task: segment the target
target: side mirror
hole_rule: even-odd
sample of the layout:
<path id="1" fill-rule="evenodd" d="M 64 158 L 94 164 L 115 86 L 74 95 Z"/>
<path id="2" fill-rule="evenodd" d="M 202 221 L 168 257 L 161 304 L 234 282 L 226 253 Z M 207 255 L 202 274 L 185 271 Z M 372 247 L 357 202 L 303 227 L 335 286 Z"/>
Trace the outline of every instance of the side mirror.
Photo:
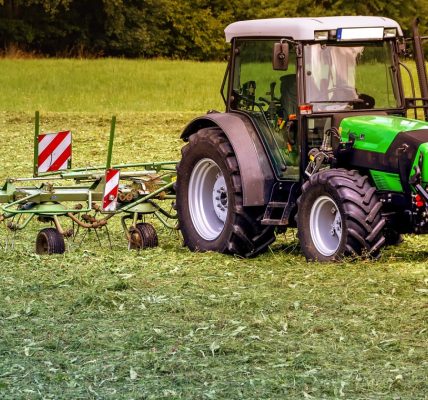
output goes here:
<path id="1" fill-rule="evenodd" d="M 288 69 L 289 51 L 289 43 L 282 39 L 279 43 L 275 43 L 273 49 L 272 65 L 274 70 L 280 70 L 285 71 Z"/>

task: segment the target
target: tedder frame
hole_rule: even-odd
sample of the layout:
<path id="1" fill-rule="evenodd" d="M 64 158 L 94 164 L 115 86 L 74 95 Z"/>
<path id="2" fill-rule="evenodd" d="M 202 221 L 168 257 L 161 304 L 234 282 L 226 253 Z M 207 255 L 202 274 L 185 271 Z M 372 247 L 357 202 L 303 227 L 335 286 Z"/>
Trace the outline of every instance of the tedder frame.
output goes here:
<path id="1" fill-rule="evenodd" d="M 176 161 L 112 164 L 113 147 L 116 125 L 116 116 L 112 117 L 111 121 L 106 164 L 102 166 L 94 166 L 71 168 L 71 131 L 40 135 L 40 113 L 35 112 L 33 177 L 7 178 L 0 191 L 1 214 L 0 219 L 13 234 L 24 229 L 36 218 L 39 222 L 50 223 L 51 227 L 40 230 L 36 240 L 36 253 L 42 254 L 65 253 L 66 247 L 64 238 L 75 238 L 81 228 L 86 232 L 93 230 L 99 241 L 98 230 L 104 228 L 111 248 L 108 222 L 112 217 L 120 215 L 123 229 L 130 249 L 138 249 L 157 246 L 158 240 L 156 230 L 152 224 L 145 222 L 145 216 L 154 216 L 168 229 L 178 229 L 177 219 L 173 204 L 175 197 L 173 187 L 176 175 Z M 49 149 L 41 145 L 46 135 L 52 135 Z M 73 228 L 65 229 L 62 223 L 63 218 L 71 220 Z M 41 156 L 50 168 L 46 171 L 41 171 Z M 69 139 L 69 146 L 61 148 L 61 144 Z M 60 165 L 53 159 L 62 157 Z M 171 203 L 168 209 L 165 204 L 166 201 Z M 14 240 L 10 239 L 10 245 L 14 246 Z M 8 238 L 5 248 L 9 245 Z"/>

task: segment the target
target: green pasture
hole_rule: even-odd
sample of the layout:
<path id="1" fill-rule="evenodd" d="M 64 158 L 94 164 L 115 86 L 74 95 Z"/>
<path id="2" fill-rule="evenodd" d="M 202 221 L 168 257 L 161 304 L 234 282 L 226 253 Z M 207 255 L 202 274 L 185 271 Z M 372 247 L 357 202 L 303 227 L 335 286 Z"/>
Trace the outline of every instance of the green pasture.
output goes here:
<path id="1" fill-rule="evenodd" d="M 182 246 L 180 236 L 157 225 L 160 247 L 145 251 L 129 253 L 118 220 L 110 225 L 114 251 L 108 250 L 106 234 L 101 234 L 101 248 L 93 234 L 70 245 L 70 251 L 62 256 L 37 256 L 33 250 L 37 231 L 46 225 L 35 223 L 17 235 L 14 251 L 3 248 L 8 235 L 2 225 L 0 235 L 0 399 L 410 399 L 428 399 L 428 238 L 408 236 L 402 245 L 385 250 L 379 260 L 329 264 L 307 263 L 301 254 L 294 229 L 280 235 L 267 253 L 251 260 L 211 253 L 192 253 Z M 180 132 L 189 120 L 211 108 L 223 109 L 219 91 L 225 65 L 221 63 L 199 63 L 172 61 L 108 60 L 0 60 L 0 177 L 29 175 L 31 171 L 34 109 L 41 110 L 43 130 L 72 129 L 74 134 L 74 164 L 79 166 L 99 164 L 105 161 L 110 116 L 117 114 L 117 136 L 113 158 L 114 162 L 178 159 L 180 155 Z"/>
<path id="2" fill-rule="evenodd" d="M 105 59 L 89 60 L 63 59 L 2 59 L 1 63 L 0 86 L 2 94 L 0 101 L 0 110 L 11 111 L 30 111 L 35 109 L 59 113 L 78 111 L 98 113 L 132 111 L 140 112 L 159 111 L 196 111 L 220 108 L 224 105 L 219 95 L 221 83 L 226 65 L 222 63 L 202 63 L 186 61 Z"/>

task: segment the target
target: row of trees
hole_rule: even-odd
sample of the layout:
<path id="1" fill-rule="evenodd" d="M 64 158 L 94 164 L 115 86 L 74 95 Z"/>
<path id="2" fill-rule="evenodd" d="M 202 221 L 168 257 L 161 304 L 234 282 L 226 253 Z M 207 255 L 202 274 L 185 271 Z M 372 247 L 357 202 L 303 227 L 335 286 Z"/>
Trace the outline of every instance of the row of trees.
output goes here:
<path id="1" fill-rule="evenodd" d="M 26 51 L 49 55 L 76 56 L 106 56 L 182 58 L 202 60 L 223 59 L 226 53 L 223 30 L 226 25 L 237 20 L 278 17 L 339 15 L 379 15 L 391 17 L 399 21 L 403 27 L 409 27 L 413 17 L 417 15 L 424 17 L 428 14 L 428 0 L 371 0 L 370 2 L 350 0 L 319 0 L 316 4 L 310 0 L 125 0 L 0 0 L 0 51 L 16 48 Z"/>

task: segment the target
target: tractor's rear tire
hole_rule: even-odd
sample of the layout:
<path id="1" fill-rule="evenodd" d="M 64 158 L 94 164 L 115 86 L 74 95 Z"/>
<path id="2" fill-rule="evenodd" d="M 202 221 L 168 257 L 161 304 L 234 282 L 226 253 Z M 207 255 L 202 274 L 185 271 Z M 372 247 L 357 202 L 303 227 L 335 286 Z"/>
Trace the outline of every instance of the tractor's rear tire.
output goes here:
<path id="1" fill-rule="evenodd" d="M 270 226 L 264 226 L 260 223 L 264 211 L 263 207 L 243 207 L 243 201 L 240 171 L 235 154 L 225 134 L 218 128 L 205 128 L 190 136 L 189 142 L 182 150 L 182 158 L 177 167 L 177 180 L 176 191 L 179 226 L 183 236 L 185 245 L 192 251 L 215 251 L 223 253 L 235 254 L 247 257 L 254 256 L 266 250 L 269 244 L 275 240 L 274 228 Z"/>
<path id="2" fill-rule="evenodd" d="M 381 213 L 382 204 L 376 194 L 376 190 L 369 182 L 367 176 L 362 176 L 356 171 L 351 171 L 344 169 L 331 169 L 314 174 L 302 187 L 302 193 L 298 200 L 298 212 L 296 217 L 301 248 L 308 261 L 334 261 L 357 256 L 376 257 L 385 242 L 384 232 L 385 221 Z"/>
<path id="3" fill-rule="evenodd" d="M 45 228 L 40 230 L 37 236 L 36 241 L 36 253 L 41 255 L 52 254 L 63 254 L 65 251 L 65 244 L 63 235 L 55 228 Z"/>

